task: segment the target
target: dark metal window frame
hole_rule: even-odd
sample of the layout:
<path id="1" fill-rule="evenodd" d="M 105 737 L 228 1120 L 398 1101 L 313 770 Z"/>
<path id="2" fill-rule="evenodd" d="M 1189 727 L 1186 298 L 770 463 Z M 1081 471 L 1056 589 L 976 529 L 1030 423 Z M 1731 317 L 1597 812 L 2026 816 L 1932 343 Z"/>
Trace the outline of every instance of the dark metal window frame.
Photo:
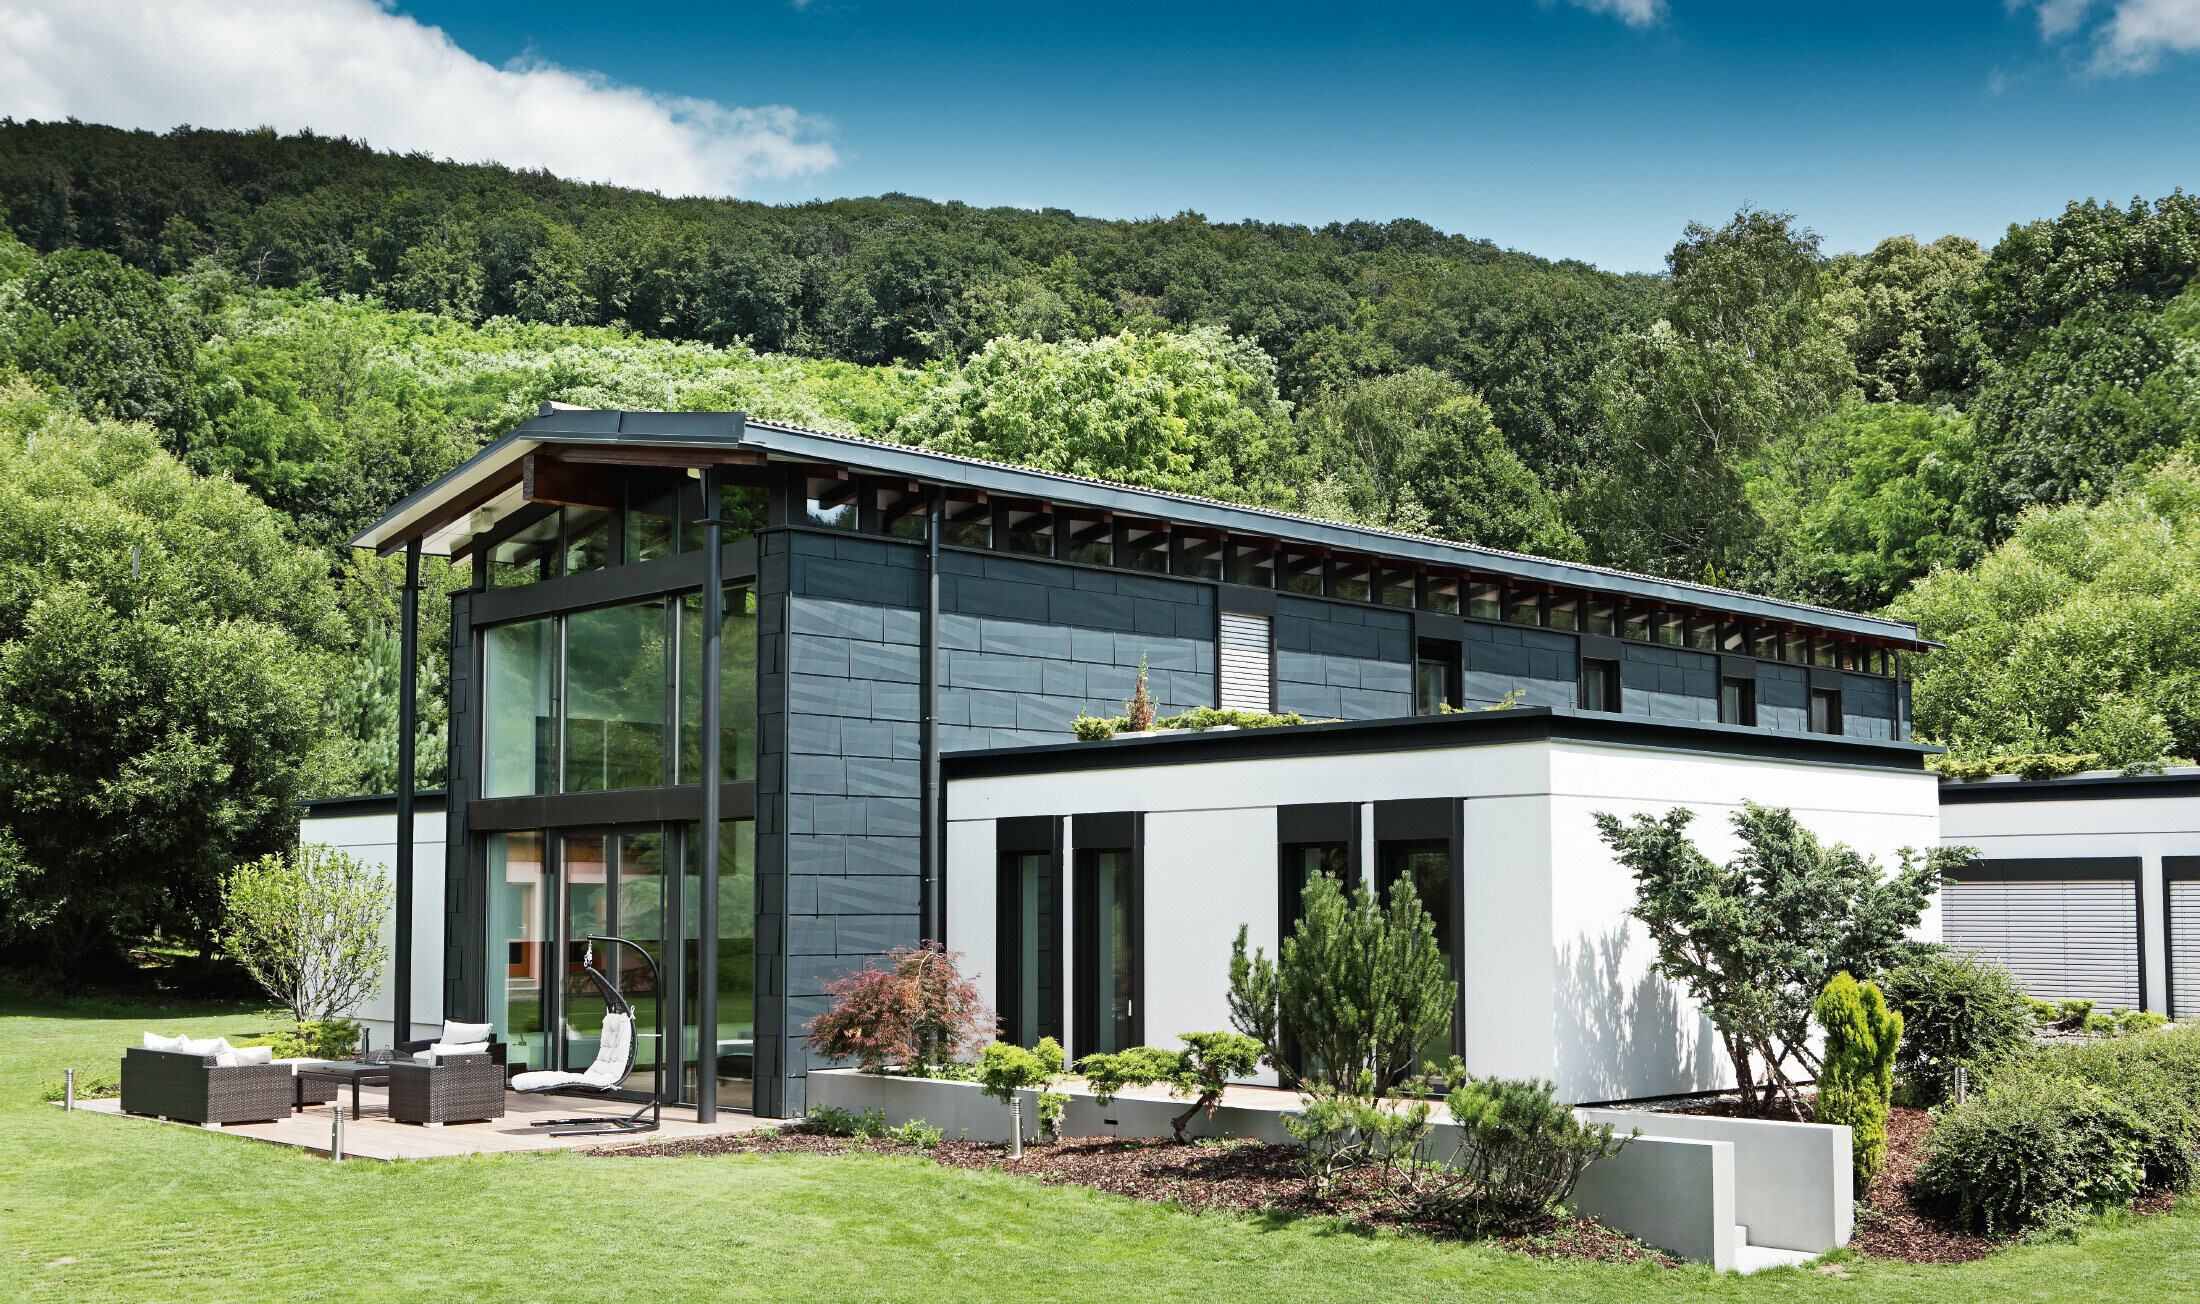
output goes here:
<path id="1" fill-rule="evenodd" d="M 1000 1036 L 1027 1047 L 1043 1037 L 1063 1038 L 1063 994 L 1060 970 L 1064 938 L 1061 925 L 1066 901 L 1061 818 L 1046 816 L 1002 819 L 996 823 L 997 882 L 996 965 Z M 1022 1010 L 1022 954 L 1024 947 L 1021 859 L 1034 854 L 1048 857 L 1047 889 L 1050 897 L 1052 937 L 1033 940 L 1035 951 L 1056 957 L 1052 983 L 1042 984 L 1042 1008 L 1036 1011 Z M 1033 1035 L 1021 1038 L 1018 1026 L 1029 1021 Z"/>
<path id="2" fill-rule="evenodd" d="M 1072 815 L 1072 974 L 1071 1055 L 1080 1057 L 1093 1052 L 1099 1037 L 1094 1001 L 1098 991 L 1097 882 L 1092 860 L 1099 853 L 1127 852 L 1130 865 L 1130 902 L 1127 925 L 1132 939 L 1130 1045 L 1144 1044 L 1146 1005 L 1144 815 L 1138 811 Z"/>

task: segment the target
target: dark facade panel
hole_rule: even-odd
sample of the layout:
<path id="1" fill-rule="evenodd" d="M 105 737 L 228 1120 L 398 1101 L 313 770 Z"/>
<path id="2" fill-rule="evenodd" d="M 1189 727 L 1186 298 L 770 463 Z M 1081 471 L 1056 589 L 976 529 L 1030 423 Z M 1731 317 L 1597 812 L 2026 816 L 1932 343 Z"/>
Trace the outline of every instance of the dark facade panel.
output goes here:
<path id="1" fill-rule="evenodd" d="M 1278 843 L 1282 845 L 1339 842 L 1356 843 L 1360 807 L 1357 803 L 1341 802 L 1281 806 L 1277 807 Z"/>

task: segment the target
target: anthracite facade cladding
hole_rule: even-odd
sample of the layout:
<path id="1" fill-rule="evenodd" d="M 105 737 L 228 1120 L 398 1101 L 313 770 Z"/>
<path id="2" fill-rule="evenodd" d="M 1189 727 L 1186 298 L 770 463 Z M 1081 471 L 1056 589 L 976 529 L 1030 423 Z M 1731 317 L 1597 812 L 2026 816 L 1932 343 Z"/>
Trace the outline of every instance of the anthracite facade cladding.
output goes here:
<path id="1" fill-rule="evenodd" d="M 1150 692 L 1164 715 L 1219 702 L 1218 626 L 1223 612 L 1266 616 L 1271 634 L 1271 706 L 1313 719 L 1378 720 L 1414 715 L 1416 662 L 1447 662 L 1457 704 L 1576 708 L 1585 658 L 1616 665 L 1622 715 L 1651 721 L 1718 722 L 1722 680 L 1751 679 L 1759 731 L 1801 735 L 1809 726 L 1813 691 L 1838 690 L 1841 731 L 1854 739 L 1905 739 L 1903 686 L 1885 676 L 1426 609 L 1098 564 L 1012 551 L 998 528 L 991 549 L 937 545 L 887 532 L 879 492 L 927 502 L 941 487 L 856 476 L 862 531 L 806 524 L 802 475 L 773 468 L 748 473 L 770 488 L 770 511 L 752 541 L 728 546 L 728 580 L 752 580 L 756 600 L 757 716 L 753 812 L 756 850 L 755 1103 L 760 1112 L 791 1116 L 805 1108 L 805 1025 L 825 1007 L 825 983 L 923 935 L 927 640 L 933 654 L 935 749 L 960 754 L 1068 741 L 1076 716 L 1120 714 L 1144 665 Z M 454 596 L 453 813 L 465 812 L 480 770 L 479 639 L 486 611 L 511 605 L 512 589 L 482 589 Z M 446 1008 L 471 1011 L 494 970 L 483 950 L 480 830 L 454 817 Z M 630 587 L 611 570 L 554 581 L 576 610 Z M 668 591 L 691 590 L 701 573 L 688 552 L 649 565 Z M 586 471 L 613 481 L 622 471 L 597 465 Z M 1696 611 L 1716 609 L 1717 595 L 1703 594 Z M 938 617 L 927 624 L 934 583 Z"/>

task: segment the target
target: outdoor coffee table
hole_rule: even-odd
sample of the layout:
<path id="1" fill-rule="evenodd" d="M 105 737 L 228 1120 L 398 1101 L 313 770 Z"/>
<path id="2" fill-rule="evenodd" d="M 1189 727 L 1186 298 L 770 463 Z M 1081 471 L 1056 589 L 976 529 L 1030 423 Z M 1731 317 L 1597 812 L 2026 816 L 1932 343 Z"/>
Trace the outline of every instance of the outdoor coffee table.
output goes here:
<path id="1" fill-rule="evenodd" d="M 302 1083 L 309 1078 L 340 1083 L 348 1081 L 351 1086 L 354 1119 L 360 1115 L 360 1085 L 388 1085 L 390 1062 L 339 1061 L 296 1065 L 295 1075 L 299 1085 L 295 1089 L 294 1108 L 304 1108 Z"/>

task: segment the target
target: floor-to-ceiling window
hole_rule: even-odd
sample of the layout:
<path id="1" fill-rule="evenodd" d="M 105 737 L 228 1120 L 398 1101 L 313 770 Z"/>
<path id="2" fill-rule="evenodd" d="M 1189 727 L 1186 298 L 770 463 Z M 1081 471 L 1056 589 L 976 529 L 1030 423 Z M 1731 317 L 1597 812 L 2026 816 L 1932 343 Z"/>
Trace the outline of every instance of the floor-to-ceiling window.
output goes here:
<path id="1" fill-rule="evenodd" d="M 1080 850 L 1073 916 L 1078 935 L 1077 1017 L 1075 1055 L 1119 1051 L 1141 1043 L 1137 986 L 1141 961 L 1140 934 L 1142 930 L 1136 857 L 1130 849 Z"/>
<path id="2" fill-rule="evenodd" d="M 684 826 L 684 988 L 680 1100 L 696 1101 L 705 1063 L 720 1106 L 747 1110 L 752 1107 L 755 1046 L 755 846 L 753 821 L 722 822 L 719 846 L 719 878 L 717 906 L 716 1026 L 707 1037 L 701 1034 L 701 826 Z"/>
<path id="3" fill-rule="evenodd" d="M 557 674 L 557 622 L 544 618 L 494 627 L 484 632 L 484 679 L 482 795 L 491 798 L 540 794 L 551 790 Z"/>
<path id="4" fill-rule="evenodd" d="M 1448 962 L 1456 955 L 1453 922 L 1452 854 L 1447 840 L 1384 841 L 1379 848 L 1378 889 L 1386 906 L 1402 883 L 1410 883 L 1420 904 L 1433 921 L 1437 944 Z M 1458 1050 L 1453 1034 L 1455 1010 L 1448 1009 L 1425 1029 L 1420 1061 L 1422 1066 L 1433 1066 L 1449 1060 Z"/>
<path id="5" fill-rule="evenodd" d="M 575 613 L 565 617 L 563 792 L 596 791 L 657 786 L 667 783 L 665 735 L 669 636 L 665 621 L 666 601 L 659 599 Z"/>
<path id="6" fill-rule="evenodd" d="M 550 955 L 545 932 L 550 913 L 546 898 L 550 881 L 543 834 L 532 830 L 496 833 L 487 839 L 489 889 L 488 990 L 487 1016 L 507 1046 L 507 1062 L 516 1072 L 547 1067 L 544 1036 Z"/>

